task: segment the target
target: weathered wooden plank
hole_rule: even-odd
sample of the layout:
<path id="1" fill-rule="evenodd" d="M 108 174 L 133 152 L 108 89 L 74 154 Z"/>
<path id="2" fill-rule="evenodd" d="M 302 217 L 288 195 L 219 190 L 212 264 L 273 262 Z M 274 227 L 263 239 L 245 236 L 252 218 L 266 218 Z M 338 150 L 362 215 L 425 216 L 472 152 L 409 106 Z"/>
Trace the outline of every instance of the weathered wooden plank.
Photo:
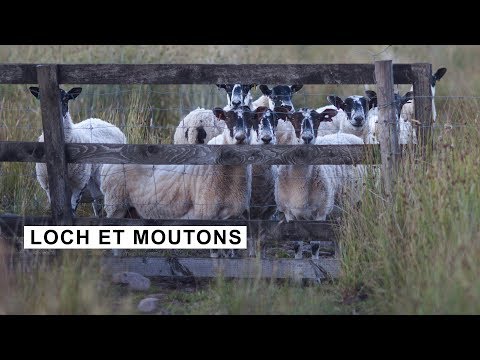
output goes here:
<path id="1" fill-rule="evenodd" d="M 43 142 L 27 142 L 5 141 L 0 141 L 0 162 L 45 162 L 45 147 Z"/>
<path id="2" fill-rule="evenodd" d="M 208 84 L 241 82 L 246 83 L 256 83 L 279 84 L 283 83 L 312 84 L 375 84 L 374 64 L 243 64 L 239 65 L 231 64 L 64 64 L 59 66 L 59 82 L 63 84 Z M 394 64 L 394 79 L 396 84 L 411 84 L 413 80 L 410 64 Z"/>
<path id="3" fill-rule="evenodd" d="M 129 163 L 152 164 L 182 164 L 205 165 L 211 164 L 222 165 L 253 164 L 345 164 L 375 163 L 374 152 L 379 151 L 379 145 L 301 145 L 297 146 L 287 145 L 267 145 L 263 146 L 247 145 L 149 145 L 117 144 L 69 144 L 65 145 L 67 150 L 67 162 L 72 163 Z M 21 162 L 45 162 L 45 150 L 44 143 L 28 142 L 0 142 L 0 161 Z"/>
<path id="4" fill-rule="evenodd" d="M 107 144 L 67 144 L 68 162 L 95 163 L 124 163 L 155 164 L 230 165 L 263 164 L 269 165 L 278 164 L 353 164 L 366 163 L 379 145 L 265 145 L 261 146 L 249 145 L 141 145 Z"/>
<path id="5" fill-rule="evenodd" d="M 189 277 L 210 278 L 222 275 L 228 278 L 254 278 L 259 276 L 263 278 L 285 278 L 323 280 L 339 277 L 340 264 L 338 259 L 331 258 L 307 259 L 275 259 L 275 260 L 255 258 L 226 259 L 222 258 L 187 258 L 141 257 L 110 257 L 102 259 L 103 270 L 110 274 L 127 271 L 135 272 L 148 277 Z"/>
<path id="6" fill-rule="evenodd" d="M 431 135 L 431 126 L 433 122 L 432 113 L 432 101 L 431 84 L 432 68 L 431 64 L 425 63 L 420 63 L 418 64 L 412 64 L 412 69 L 414 80 L 413 84 L 414 102 L 414 107 L 415 119 L 420 122 L 418 134 L 418 138 L 423 154 L 425 154 L 425 150 L 433 148 L 433 138 Z"/>
<path id="7" fill-rule="evenodd" d="M 56 65 L 39 65 L 37 68 L 37 73 L 40 91 L 40 97 L 43 129 L 45 139 L 48 139 L 44 146 L 45 154 L 45 161 L 48 173 L 48 179 L 52 216 L 56 224 L 61 225 L 68 225 L 72 224 L 71 195 L 67 180 L 68 177 L 63 124 Z"/>
<path id="8" fill-rule="evenodd" d="M 379 135 L 379 140 L 381 149 L 382 169 L 382 176 L 387 194 L 391 194 L 393 187 L 393 183 L 397 173 L 400 156 L 400 150 L 398 138 L 399 136 L 399 126 L 395 108 L 394 87 L 392 65 L 392 60 L 375 61 L 375 73 L 377 80 L 377 92 L 379 115 L 378 123 L 380 128 Z"/>
<path id="9" fill-rule="evenodd" d="M 199 220 L 167 219 L 127 219 L 105 218 L 81 217 L 76 217 L 72 219 L 72 224 L 76 226 L 93 226 L 97 225 L 112 226 L 179 226 L 183 225 L 198 226 L 207 225 L 211 226 L 224 225 L 232 226 L 265 227 L 272 235 L 271 237 L 277 241 L 281 238 L 291 237 L 310 236 L 315 238 L 311 240 L 333 240 L 335 235 L 333 228 L 334 224 L 330 222 L 298 221 L 280 223 L 276 221 L 242 220 Z M 29 216 L 24 217 L 13 215 L 2 215 L 0 218 L 0 228 L 3 235 L 10 236 L 23 236 L 23 226 L 37 226 L 59 225 L 50 217 Z"/>
<path id="10" fill-rule="evenodd" d="M 37 72 L 35 64 L 0 64 L 0 84 L 37 84 Z"/>

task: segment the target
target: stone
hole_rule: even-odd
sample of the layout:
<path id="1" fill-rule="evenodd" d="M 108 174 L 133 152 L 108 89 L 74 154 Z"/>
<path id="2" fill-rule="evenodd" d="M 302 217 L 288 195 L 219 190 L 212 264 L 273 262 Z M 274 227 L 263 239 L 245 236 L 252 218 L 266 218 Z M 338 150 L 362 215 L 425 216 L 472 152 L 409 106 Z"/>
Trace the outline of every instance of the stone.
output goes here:
<path id="1" fill-rule="evenodd" d="M 114 283 L 127 284 L 130 290 L 141 291 L 145 291 L 149 289 L 151 284 L 150 280 L 140 274 L 133 272 L 122 272 L 113 274 L 112 279 Z"/>
<path id="2" fill-rule="evenodd" d="M 149 313 L 153 312 L 157 309 L 157 305 L 159 300 L 158 298 L 149 297 L 149 298 L 142 299 L 139 303 L 137 307 L 138 311 L 145 313 Z"/>

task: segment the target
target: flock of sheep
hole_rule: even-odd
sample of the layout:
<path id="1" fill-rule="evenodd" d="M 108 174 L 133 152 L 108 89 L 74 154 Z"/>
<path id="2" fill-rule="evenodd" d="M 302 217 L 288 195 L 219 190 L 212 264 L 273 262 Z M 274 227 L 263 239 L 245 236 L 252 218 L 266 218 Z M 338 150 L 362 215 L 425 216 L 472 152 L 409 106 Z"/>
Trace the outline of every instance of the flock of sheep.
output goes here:
<path id="1" fill-rule="evenodd" d="M 72 193 L 71 206 L 74 215 L 83 194 L 90 193 L 95 215 L 100 217 L 102 208 L 99 202 L 103 198 L 106 216 L 114 218 L 135 217 L 150 219 L 199 219 L 206 220 L 245 219 L 268 220 L 279 215 L 287 221 L 298 220 L 325 220 L 335 207 L 353 205 L 361 199 L 366 166 L 340 165 L 198 165 L 87 164 L 68 164 L 68 181 Z M 227 106 L 211 110 L 198 108 L 192 111 L 180 121 L 174 134 L 174 144 L 245 144 L 263 146 L 270 144 L 294 145 L 305 144 L 378 144 L 378 107 L 375 91 L 366 90 L 365 95 L 353 95 L 342 99 L 337 96 L 327 96 L 329 105 L 315 109 L 303 108 L 296 110 L 292 102 L 293 96 L 303 85 L 258 86 L 263 94 L 254 102 L 250 93 L 254 85 L 232 84 L 216 85 L 227 92 Z M 60 90 L 65 138 L 66 143 L 127 143 L 126 136 L 118 127 L 99 119 L 91 118 L 78 123 L 73 123 L 67 104 L 81 93 L 82 88 L 74 88 L 69 91 Z M 413 92 L 403 95 L 395 94 L 395 107 L 400 126 L 399 144 L 416 143 L 415 130 L 411 123 L 413 116 Z M 38 181 L 50 200 L 46 167 L 44 163 L 36 163 L 36 172 Z M 447 71 L 442 67 L 431 77 L 432 95 L 435 90 L 435 84 Z M 41 95 L 37 87 L 31 87 L 30 91 L 37 99 Z M 43 141 L 43 133 L 38 140 Z"/>

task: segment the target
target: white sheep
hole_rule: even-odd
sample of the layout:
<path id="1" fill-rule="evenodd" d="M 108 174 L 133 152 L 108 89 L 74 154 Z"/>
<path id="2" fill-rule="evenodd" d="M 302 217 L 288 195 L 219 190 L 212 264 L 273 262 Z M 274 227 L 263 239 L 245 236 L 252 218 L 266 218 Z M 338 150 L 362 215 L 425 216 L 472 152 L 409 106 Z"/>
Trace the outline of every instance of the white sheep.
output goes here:
<path id="1" fill-rule="evenodd" d="M 275 107 L 286 107 L 290 111 L 295 111 L 292 101 L 293 94 L 299 91 L 304 85 L 298 84 L 290 85 L 280 85 L 274 86 L 271 90 L 267 85 L 263 84 L 259 86 L 259 87 L 264 97 L 261 97 L 255 101 L 255 105 L 267 106 L 265 103 L 268 99 L 268 106 L 273 111 Z"/>
<path id="2" fill-rule="evenodd" d="M 173 142 L 175 144 L 203 144 L 207 143 L 213 138 L 221 134 L 225 125 L 223 121 L 219 120 L 215 113 L 221 110 L 221 108 L 216 108 L 212 110 L 198 107 L 185 116 L 180 122 L 175 131 Z M 247 106 L 252 108 L 252 99 L 250 91 L 256 84 L 245 85 L 239 84 L 217 84 L 217 88 L 226 90 L 227 96 L 227 104 L 223 109 L 225 112 L 242 106 Z"/>
<path id="3" fill-rule="evenodd" d="M 406 119 L 401 115 L 402 109 L 412 98 L 413 92 L 408 92 L 403 96 L 397 93 L 394 94 L 395 103 L 393 105 L 395 108 L 395 112 L 399 126 L 399 145 L 417 144 L 417 140 L 415 128 L 412 126 L 411 122 Z M 367 89 L 366 94 L 370 101 L 372 107 L 369 112 L 367 117 L 368 129 L 369 130 L 366 138 L 364 139 L 366 144 L 378 144 L 379 129 L 378 122 L 378 115 L 377 96 L 375 92 Z"/>
<path id="4" fill-rule="evenodd" d="M 222 220 L 234 218 L 241 218 L 249 206 L 251 194 L 251 165 L 234 165 L 230 166 L 210 165 L 169 165 L 109 164 L 103 166 L 101 174 L 102 178 L 101 190 L 105 198 L 105 210 L 109 218 L 122 218 L 126 216 L 130 208 L 134 208 L 139 217 L 147 219 L 185 219 Z M 250 144 L 250 129 L 248 125 L 251 121 L 252 114 L 249 108 L 241 107 L 221 114 L 224 119 L 226 125 L 222 133 L 209 141 L 208 145 L 223 144 Z"/>
<path id="5" fill-rule="evenodd" d="M 73 123 L 68 108 L 68 101 L 75 99 L 81 92 L 83 88 L 73 88 L 67 92 L 60 88 L 64 135 L 66 143 L 127 143 L 126 138 L 122 131 L 117 127 L 100 119 L 94 118 L 87 119 L 79 123 Z M 102 195 L 100 188 L 100 171 L 102 164 L 89 164 L 80 163 L 76 164 L 68 164 L 68 184 L 71 190 L 71 209 L 74 214 L 81 197 L 86 189 L 93 201 L 93 210 L 97 217 L 102 208 L 98 203 Z M 50 204 L 50 198 L 47 169 L 45 163 L 36 163 L 36 174 L 38 182 L 45 191 Z M 40 95 L 39 87 L 29 87 L 31 92 L 38 100 Z M 38 139 L 39 143 L 45 141 L 43 132 Z"/>
<path id="6" fill-rule="evenodd" d="M 331 122 L 322 122 L 318 129 L 318 135 L 321 136 L 338 133 L 339 132 L 353 134 L 365 140 L 367 138 L 369 130 L 367 120 L 370 106 L 368 98 L 364 96 L 354 95 L 348 97 L 343 100 L 337 96 L 331 95 L 326 98 L 332 104 L 317 109 L 318 114 L 328 109 L 336 109 L 338 112 Z"/>
<path id="7" fill-rule="evenodd" d="M 215 108 L 214 110 L 199 108 L 197 108 L 185 116 L 177 127 L 174 134 L 174 144 L 202 144 L 207 143 L 213 138 L 221 134 L 225 125 L 224 123 L 215 116 L 215 111 L 222 108 Z"/>
<path id="8" fill-rule="evenodd" d="M 334 204 L 334 187 L 325 169 L 318 165 L 279 165 L 277 178 L 275 184 L 275 197 L 277 205 L 279 211 L 283 212 L 286 221 L 299 220 L 325 220 L 327 215 L 331 212 Z M 315 130 L 322 121 L 330 121 L 338 112 L 334 109 L 328 109 L 321 113 L 308 109 L 302 109 L 297 112 L 287 114 L 287 120 L 278 119 L 277 132 L 284 134 L 277 139 L 279 144 L 286 145 L 311 144 L 315 138 Z"/>
<path id="9" fill-rule="evenodd" d="M 436 82 L 440 80 L 445 74 L 447 70 L 446 68 L 439 68 L 432 76 L 430 82 L 432 97 L 432 118 L 434 123 L 436 120 L 436 111 L 434 97 L 435 96 Z M 410 123 L 413 118 L 414 120 L 414 100 L 410 101 L 410 102 L 404 105 L 402 110 L 401 115 L 404 119 Z M 413 85 L 409 91 L 413 92 Z"/>
<path id="10" fill-rule="evenodd" d="M 271 220 L 276 212 L 274 190 L 277 167 L 272 165 L 254 164 L 252 167 L 251 198 L 249 211 L 245 215 L 246 218 L 257 220 Z M 275 129 L 277 118 L 272 110 L 262 106 L 255 110 L 253 125 L 251 132 L 251 144 L 256 145 L 277 144 Z M 261 242 L 266 236 L 266 232 L 264 227 L 260 227 L 257 235 Z"/>
<path id="11" fill-rule="evenodd" d="M 270 105 L 268 96 L 262 94 L 258 99 L 252 102 L 251 109 L 254 110 L 260 107 L 267 107 L 267 109 Z"/>
<path id="12" fill-rule="evenodd" d="M 318 165 L 324 170 L 326 175 L 329 179 L 334 191 L 334 202 L 335 206 L 344 207 L 354 205 L 360 201 L 363 194 L 364 186 L 363 182 L 366 171 L 365 165 Z M 359 137 L 355 135 L 346 133 L 339 133 L 322 136 L 316 136 L 315 145 L 363 145 L 364 141 Z"/>
<path id="13" fill-rule="evenodd" d="M 251 89 L 255 87 L 255 84 L 217 84 L 217 88 L 226 90 L 227 98 L 227 105 L 222 110 L 228 111 L 243 106 L 247 106 L 252 110 L 252 102 Z"/>
<path id="14" fill-rule="evenodd" d="M 274 187 L 276 168 L 270 165 L 254 164 L 252 167 L 252 188 L 250 208 L 250 219 L 270 220 L 276 210 L 274 194 Z M 276 144 L 275 127 L 275 117 L 273 113 L 270 109 L 264 107 L 256 108 L 253 127 L 251 132 L 252 136 L 251 144 L 254 145 Z"/>

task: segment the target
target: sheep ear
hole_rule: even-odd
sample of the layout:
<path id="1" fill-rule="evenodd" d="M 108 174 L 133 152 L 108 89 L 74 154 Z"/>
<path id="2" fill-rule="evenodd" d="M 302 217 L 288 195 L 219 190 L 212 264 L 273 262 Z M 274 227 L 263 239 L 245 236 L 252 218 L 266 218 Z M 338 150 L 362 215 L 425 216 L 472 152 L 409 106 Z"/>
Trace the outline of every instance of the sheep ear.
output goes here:
<path id="1" fill-rule="evenodd" d="M 82 90 L 82 88 L 80 87 L 75 87 L 68 91 L 67 95 L 69 100 L 72 100 L 79 96 Z"/>
<path id="2" fill-rule="evenodd" d="M 247 106 L 242 106 L 243 114 L 243 118 L 247 126 L 247 128 L 258 126 L 258 124 L 255 119 L 255 113 L 251 111 L 251 109 Z"/>
<path id="3" fill-rule="evenodd" d="M 318 128 L 323 117 L 315 110 L 312 110 L 310 114 L 310 115 L 313 120 L 313 124 L 314 130 L 315 132 Z"/>
<path id="4" fill-rule="evenodd" d="M 224 110 L 223 109 L 219 107 L 216 107 L 212 110 L 214 114 L 219 120 L 224 120 L 226 119 L 226 115 Z"/>
<path id="5" fill-rule="evenodd" d="M 248 85 L 249 89 L 250 91 L 252 88 L 255 89 L 257 85 L 255 84 L 250 84 Z"/>
<path id="6" fill-rule="evenodd" d="M 289 112 L 285 107 L 281 107 L 281 106 L 279 107 L 275 107 L 273 111 L 276 116 L 278 123 L 278 118 L 285 120 L 289 119 Z"/>
<path id="7" fill-rule="evenodd" d="M 262 93 L 263 94 L 267 96 L 271 95 L 272 92 L 267 85 L 262 84 L 262 85 L 259 86 L 260 89 Z"/>
<path id="8" fill-rule="evenodd" d="M 435 73 L 433 76 L 435 79 L 437 81 L 441 79 L 443 77 L 447 70 L 446 68 L 439 68 Z"/>
<path id="9" fill-rule="evenodd" d="M 296 112 L 292 114 L 291 113 L 290 121 L 292 124 L 295 130 L 295 133 L 297 137 L 300 135 L 301 130 L 301 126 L 303 119 L 303 114 L 300 112 Z"/>
<path id="10" fill-rule="evenodd" d="M 260 120 L 265 112 L 268 108 L 269 107 L 261 106 L 255 109 L 254 119 L 258 121 L 260 121 Z"/>
<path id="11" fill-rule="evenodd" d="M 408 92 L 404 95 L 405 103 L 411 100 L 413 100 L 413 91 L 410 91 Z"/>
<path id="12" fill-rule="evenodd" d="M 378 101 L 376 92 L 371 90 L 366 90 L 365 93 L 369 103 L 369 110 L 373 108 L 378 106 Z"/>
<path id="13" fill-rule="evenodd" d="M 32 93 L 35 98 L 39 99 L 39 88 L 37 87 L 29 87 L 30 92 Z"/>
<path id="14" fill-rule="evenodd" d="M 221 89 L 224 88 L 222 89 L 226 89 L 226 84 L 216 84 L 217 87 Z"/>
<path id="15" fill-rule="evenodd" d="M 316 115 L 317 113 L 320 119 L 322 119 L 319 121 L 333 121 L 333 119 L 332 118 L 336 116 L 338 113 L 338 111 L 334 109 L 325 109 L 322 113 L 318 114 L 315 110 Z"/>
<path id="16" fill-rule="evenodd" d="M 293 84 L 295 85 L 291 85 L 290 87 L 292 94 L 300 90 L 303 86 L 303 84 Z"/>
<path id="17" fill-rule="evenodd" d="M 327 95 L 327 100 L 338 109 L 346 110 L 345 109 L 345 102 L 339 97 L 335 95 L 329 95 L 328 97 Z"/>

